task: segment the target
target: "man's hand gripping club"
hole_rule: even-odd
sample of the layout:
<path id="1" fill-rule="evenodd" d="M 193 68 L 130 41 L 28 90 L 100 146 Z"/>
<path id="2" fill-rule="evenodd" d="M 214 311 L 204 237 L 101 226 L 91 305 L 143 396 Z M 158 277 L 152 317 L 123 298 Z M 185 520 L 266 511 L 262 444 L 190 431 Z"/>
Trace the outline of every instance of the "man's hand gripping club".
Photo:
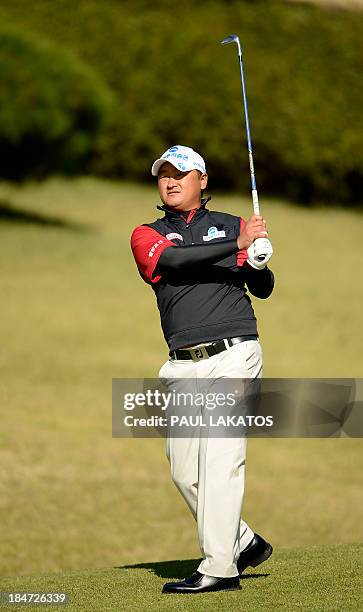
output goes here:
<path id="1" fill-rule="evenodd" d="M 240 250 L 246 249 L 248 256 L 247 260 L 249 265 L 258 270 L 263 270 L 272 256 L 273 252 L 272 246 L 270 241 L 267 237 L 268 235 L 266 222 L 261 215 L 256 215 L 254 214 L 247 222 L 237 239 L 237 243 Z M 264 259 L 258 259 L 264 254 Z"/>

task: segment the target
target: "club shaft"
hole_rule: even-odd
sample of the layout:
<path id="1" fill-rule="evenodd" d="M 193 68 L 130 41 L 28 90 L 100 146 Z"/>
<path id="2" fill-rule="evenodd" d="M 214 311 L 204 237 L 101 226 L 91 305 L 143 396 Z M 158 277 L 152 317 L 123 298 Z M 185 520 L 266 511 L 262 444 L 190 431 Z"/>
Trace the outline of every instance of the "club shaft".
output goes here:
<path id="1" fill-rule="evenodd" d="M 253 157 L 252 142 L 251 138 L 249 120 L 247 99 L 243 65 L 242 57 L 242 53 L 240 45 L 238 45 L 238 54 L 241 78 L 243 103 L 246 129 L 248 150 L 249 162 L 251 181 L 252 195 L 253 209 L 255 214 L 259 215 L 260 213 L 258 195 L 255 176 L 254 167 Z"/>
<path id="2" fill-rule="evenodd" d="M 246 94 L 246 90 L 242 57 L 242 51 L 240 41 L 238 35 L 233 34 L 226 37 L 221 43 L 224 44 L 237 43 L 241 79 L 243 104 L 245 120 L 247 139 L 249 161 L 252 193 L 252 199 L 254 214 L 259 216 L 260 214 L 259 202 L 254 169 L 252 145 L 249 122 L 247 97 Z M 257 256 L 257 260 L 263 261 L 266 256 L 267 255 L 261 254 Z M 258 237 L 255 241 L 255 246 L 262 239 Z"/>

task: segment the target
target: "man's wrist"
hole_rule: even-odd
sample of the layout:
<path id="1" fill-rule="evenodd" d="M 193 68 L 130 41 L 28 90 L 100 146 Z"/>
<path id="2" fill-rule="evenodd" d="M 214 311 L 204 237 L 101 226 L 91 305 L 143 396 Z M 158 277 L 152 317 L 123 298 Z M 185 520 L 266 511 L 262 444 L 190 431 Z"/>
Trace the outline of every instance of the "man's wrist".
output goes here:
<path id="1" fill-rule="evenodd" d="M 247 250 L 247 249 L 249 245 L 245 242 L 247 241 L 241 241 L 241 244 L 240 241 L 240 237 L 237 237 L 237 244 L 238 250 Z"/>

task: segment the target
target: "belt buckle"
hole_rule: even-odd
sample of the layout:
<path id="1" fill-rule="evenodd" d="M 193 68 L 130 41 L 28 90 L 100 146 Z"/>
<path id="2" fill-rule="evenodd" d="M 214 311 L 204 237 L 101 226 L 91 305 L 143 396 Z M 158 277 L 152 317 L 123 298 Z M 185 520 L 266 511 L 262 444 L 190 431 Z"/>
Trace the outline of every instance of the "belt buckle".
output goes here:
<path id="1" fill-rule="evenodd" d="M 209 358 L 209 355 L 205 346 L 201 346 L 200 348 L 193 349 L 189 349 L 189 351 L 191 355 L 193 361 L 199 361 L 202 359 Z"/>

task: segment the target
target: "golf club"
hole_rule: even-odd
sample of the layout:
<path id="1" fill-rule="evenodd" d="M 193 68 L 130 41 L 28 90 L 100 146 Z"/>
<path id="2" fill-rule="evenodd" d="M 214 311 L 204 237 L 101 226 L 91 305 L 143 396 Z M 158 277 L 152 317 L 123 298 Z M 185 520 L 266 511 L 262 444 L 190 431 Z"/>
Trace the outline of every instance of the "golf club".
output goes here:
<path id="1" fill-rule="evenodd" d="M 237 44 L 239 61 L 242 87 L 242 92 L 247 139 L 250 172 L 251 180 L 252 194 L 253 210 L 255 215 L 260 215 L 260 209 L 254 169 L 252 146 L 250 131 L 247 100 L 244 74 L 242 58 L 242 50 L 239 37 L 233 34 L 226 37 L 221 43 L 223 45 L 229 44 L 234 42 Z M 266 255 L 261 254 L 256 258 L 260 261 L 263 261 Z"/>

